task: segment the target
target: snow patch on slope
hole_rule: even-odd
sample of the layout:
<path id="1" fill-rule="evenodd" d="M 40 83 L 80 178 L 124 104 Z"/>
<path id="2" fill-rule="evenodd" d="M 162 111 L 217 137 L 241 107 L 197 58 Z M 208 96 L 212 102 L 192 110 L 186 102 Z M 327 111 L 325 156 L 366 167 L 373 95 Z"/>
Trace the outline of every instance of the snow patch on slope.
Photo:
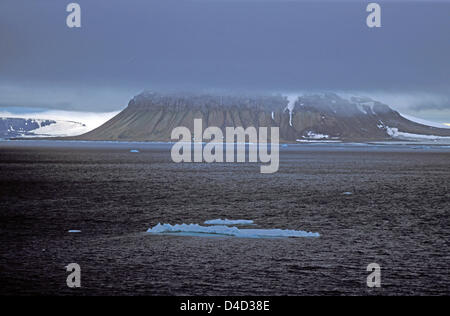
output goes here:
<path id="1" fill-rule="evenodd" d="M 331 137 L 328 135 L 324 134 L 316 133 L 312 131 L 308 131 L 307 136 L 305 138 L 320 140 L 321 139 L 328 139 Z"/>
<path id="2" fill-rule="evenodd" d="M 386 126 L 386 131 L 388 135 L 394 138 L 406 140 L 431 140 L 435 141 L 440 140 L 450 140 L 450 137 L 440 136 L 430 135 L 414 134 L 402 132 L 399 131 L 398 128 L 393 128 Z"/>
<path id="3" fill-rule="evenodd" d="M 369 98 L 365 97 L 351 96 L 346 100 L 356 105 L 357 109 L 361 112 L 366 115 L 373 114 L 375 114 L 374 107 L 375 109 L 375 101 L 374 101 Z"/>
<path id="4" fill-rule="evenodd" d="M 289 112 L 289 124 L 292 128 L 292 117 L 293 111 L 295 107 L 296 102 L 298 99 L 298 95 L 288 95 L 287 98 L 289 102 L 286 108 Z"/>

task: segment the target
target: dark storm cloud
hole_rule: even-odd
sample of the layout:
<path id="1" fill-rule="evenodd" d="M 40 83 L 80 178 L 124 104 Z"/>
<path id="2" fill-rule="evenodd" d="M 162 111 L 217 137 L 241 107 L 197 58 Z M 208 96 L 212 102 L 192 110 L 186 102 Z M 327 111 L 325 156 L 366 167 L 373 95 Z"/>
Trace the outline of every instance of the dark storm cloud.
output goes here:
<path id="1" fill-rule="evenodd" d="M 0 96 L 1 104 L 14 99 L 16 103 L 40 104 L 44 101 L 73 108 L 107 110 L 123 106 L 129 96 L 144 89 L 227 89 L 277 91 L 334 90 L 403 92 L 416 91 L 449 96 L 450 78 L 450 2 L 417 2 L 394 1 L 382 2 L 382 29 L 370 29 L 365 25 L 367 1 L 208 1 L 79 0 L 82 10 L 82 29 L 68 29 L 65 24 L 67 1 L 39 0 L 1 0 L 0 5 L 0 85 L 16 87 L 12 91 L 23 89 L 23 93 L 6 92 Z M 111 95 L 121 95 L 115 103 L 111 98 L 104 100 L 105 91 L 111 91 Z M 30 87 L 41 90 L 32 98 L 26 97 Z M 432 107 L 449 109 L 449 102 Z M 53 91 L 46 99 L 46 90 Z M 64 93 L 72 88 L 70 95 Z"/>

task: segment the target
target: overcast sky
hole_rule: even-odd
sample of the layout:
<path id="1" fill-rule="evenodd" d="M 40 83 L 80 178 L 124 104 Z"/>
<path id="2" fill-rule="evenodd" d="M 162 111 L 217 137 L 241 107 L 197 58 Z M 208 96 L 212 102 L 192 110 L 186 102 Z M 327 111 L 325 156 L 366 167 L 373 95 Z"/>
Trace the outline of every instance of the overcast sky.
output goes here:
<path id="1" fill-rule="evenodd" d="M 369 1 L 351 1 L 189 0 L 77 0 L 82 9 L 82 28 L 70 30 L 66 25 L 66 6 L 70 0 L 0 0 L 0 107 L 18 106 L 48 108 L 64 110 L 111 111 L 125 107 L 131 97 L 145 89 L 198 90 L 227 90 L 281 92 L 290 93 L 327 90 L 348 92 L 373 96 L 404 112 L 443 122 L 450 122 L 450 1 L 378 1 L 382 6 L 382 28 L 370 29 L 366 26 L 366 6 Z"/>

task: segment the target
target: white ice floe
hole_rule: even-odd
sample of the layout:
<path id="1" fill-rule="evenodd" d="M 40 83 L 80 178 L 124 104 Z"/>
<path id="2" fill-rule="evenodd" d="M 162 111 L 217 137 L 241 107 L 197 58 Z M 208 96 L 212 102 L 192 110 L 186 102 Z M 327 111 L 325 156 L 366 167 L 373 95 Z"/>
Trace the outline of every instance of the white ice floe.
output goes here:
<path id="1" fill-rule="evenodd" d="M 300 143 L 340 143 L 343 141 L 337 140 L 311 140 L 297 139 L 296 141 Z"/>
<path id="2" fill-rule="evenodd" d="M 140 151 L 135 149 L 131 150 L 130 149 L 130 153 L 140 153 Z"/>
<path id="3" fill-rule="evenodd" d="M 208 220 L 204 222 L 204 224 L 211 225 L 250 225 L 254 224 L 254 221 L 252 220 L 238 220 L 220 219 L 215 219 L 213 220 Z"/>
<path id="4" fill-rule="evenodd" d="M 201 226 L 197 224 L 175 224 L 177 225 L 163 224 L 159 224 L 154 227 L 147 230 L 147 233 L 156 234 L 173 234 L 187 236 L 228 236 L 244 238 L 275 238 L 298 237 L 320 237 L 320 233 L 315 233 L 303 231 L 275 229 L 240 229 L 236 227 L 222 226 Z"/>
<path id="5" fill-rule="evenodd" d="M 414 134 L 402 132 L 399 131 L 398 128 L 393 128 L 386 126 L 386 131 L 391 137 L 399 139 L 408 140 L 431 140 L 435 141 L 440 140 L 450 140 L 450 137 L 440 136 L 430 135 Z"/>
<path id="6" fill-rule="evenodd" d="M 81 230 L 69 230 L 68 233 L 81 233 Z"/>

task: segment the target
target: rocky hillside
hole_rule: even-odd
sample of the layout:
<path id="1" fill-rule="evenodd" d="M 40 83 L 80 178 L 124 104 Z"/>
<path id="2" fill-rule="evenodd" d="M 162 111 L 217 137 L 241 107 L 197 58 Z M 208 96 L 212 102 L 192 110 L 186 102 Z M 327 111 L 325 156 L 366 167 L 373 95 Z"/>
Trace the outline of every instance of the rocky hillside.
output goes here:
<path id="1" fill-rule="evenodd" d="M 281 141 L 290 142 L 318 140 L 341 140 L 345 141 L 364 140 L 382 140 L 421 135 L 432 137 L 450 137 L 450 129 L 444 129 L 422 125 L 408 120 L 386 105 L 368 98 L 353 97 L 346 99 L 331 93 L 304 95 L 293 100 L 280 95 L 270 96 L 229 96 L 190 94 L 166 94 L 146 92 L 133 98 L 126 109 L 112 119 L 93 131 L 71 139 L 96 140 L 142 141 L 170 141 L 171 132 L 175 127 L 184 126 L 193 131 L 193 119 L 203 118 L 203 127 L 216 126 L 223 128 L 227 126 L 260 127 L 279 126 Z"/>

